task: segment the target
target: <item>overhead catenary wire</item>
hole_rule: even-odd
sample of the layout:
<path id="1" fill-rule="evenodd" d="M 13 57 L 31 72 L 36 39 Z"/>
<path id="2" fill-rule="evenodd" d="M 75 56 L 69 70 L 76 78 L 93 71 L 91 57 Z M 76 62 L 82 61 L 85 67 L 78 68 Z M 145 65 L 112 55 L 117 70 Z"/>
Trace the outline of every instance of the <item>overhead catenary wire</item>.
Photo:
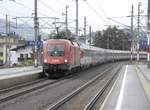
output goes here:
<path id="1" fill-rule="evenodd" d="M 27 8 L 25 9 L 34 10 L 32 8 L 26 5 L 25 5 L 22 3 L 16 1 L 12 1 L 15 3 L 21 6 Z"/>
<path id="2" fill-rule="evenodd" d="M 105 17 L 108 17 L 106 12 L 102 6 L 100 0 L 97 0 L 99 7 L 104 14 Z"/>
<path id="3" fill-rule="evenodd" d="M 128 26 L 120 22 L 116 20 L 113 19 L 115 18 L 119 19 L 117 18 L 130 18 L 131 16 L 129 14 L 128 16 L 124 16 L 112 17 L 108 17 L 108 19 L 113 21 L 119 24 L 121 23 L 121 25 L 125 26 L 126 27 L 127 26 L 128 28 Z M 137 20 L 136 16 L 137 18 L 137 15 L 135 15 L 133 16 L 135 20 Z M 148 15 L 142 15 L 140 16 L 146 17 Z M 133 25 L 137 25 L 137 21 L 136 23 Z"/>
<path id="4" fill-rule="evenodd" d="M 42 5 L 48 9 L 52 11 L 50 12 L 54 12 L 52 13 L 56 14 L 56 11 L 45 3 L 44 1 L 40 0 L 39 3 L 40 1 Z"/>
<path id="5" fill-rule="evenodd" d="M 53 25 L 48 22 L 42 19 L 40 20 L 42 21 L 46 24 L 51 27 Z"/>
<path id="6" fill-rule="evenodd" d="M 0 12 L 0 15 L 4 15 L 4 16 L 8 15 L 10 17 L 15 17 L 15 15 L 9 14 L 6 12 Z"/>
<path id="7" fill-rule="evenodd" d="M 94 11 L 96 15 L 104 21 L 105 21 L 101 15 L 95 10 L 97 9 L 95 9 L 86 1 L 85 1 L 88 6 Z M 109 17 L 106 15 L 107 20 L 110 20 L 117 23 L 118 24 L 122 25 L 126 27 L 131 27 L 118 21 L 113 19 L 114 18 Z"/>
<path id="8" fill-rule="evenodd" d="M 102 15 L 106 17 L 107 24 L 108 25 L 110 25 L 110 20 L 107 19 L 108 17 L 108 16 L 101 3 L 100 0 L 97 0 L 100 10 L 105 14 Z"/>
<path id="9" fill-rule="evenodd" d="M 41 2 L 42 4 L 43 5 L 47 8 L 51 10 L 55 15 L 56 13 L 56 11 L 48 6 L 46 3 L 41 0 L 39 0 L 40 4 Z M 16 1 L 13 2 L 19 5 L 28 9 L 28 10 L 32 10 L 33 12 L 33 9 L 31 7 L 27 6 L 26 5 Z M 51 18 L 41 12 L 39 11 L 40 14 L 49 18 Z M 60 19 L 59 17 L 58 19 Z M 40 17 L 39 16 L 39 18 L 40 18 Z M 54 17 L 53 16 L 53 18 L 54 18 Z M 55 18 L 56 18 L 56 17 L 55 16 Z"/>
<path id="10" fill-rule="evenodd" d="M 5 13 L 1 12 L 0 13 L 2 15 L 7 15 Z"/>
<path id="11" fill-rule="evenodd" d="M 93 11 L 94 11 L 94 12 L 98 17 L 104 21 L 103 17 L 95 10 L 97 9 L 95 9 L 86 1 L 85 1 L 89 8 Z"/>
<path id="12" fill-rule="evenodd" d="M 34 11 L 34 9 L 22 3 L 15 1 L 12 2 L 14 3 L 21 6 L 31 11 Z M 48 17 L 48 15 L 46 15 L 39 11 L 40 14 L 43 15 L 44 17 L 47 17 L 50 18 L 50 17 Z M 27 19 L 27 18 L 30 18 L 33 19 L 33 17 L 23 17 L 24 18 Z M 4 13 L 1 13 L 2 15 L 6 15 Z M 18 16 L 16 19 L 19 18 Z M 16 16 L 13 16 L 13 17 L 16 17 Z M 26 21 L 26 23 L 29 21 Z M 44 4 L 44 2 L 42 2 Z M 34 13 L 31 13 L 34 14 Z M 22 20 L 22 21 L 25 22 Z M 45 4 L 46 5 L 46 4 Z M 48 6 L 47 6 L 48 7 Z M 21 18 L 21 17 L 20 17 Z M 56 17 L 55 18 L 56 18 Z M 21 20 L 21 19 L 20 19 Z"/>
<path id="13" fill-rule="evenodd" d="M 112 21 L 113 21 L 126 27 L 131 27 L 127 25 L 120 22 L 109 17 L 107 18 Z"/>
<path id="14" fill-rule="evenodd" d="M 15 3 L 31 11 L 33 11 L 33 8 L 30 7 L 22 3 L 16 1 L 12 1 Z M 43 13 L 44 12 L 39 11 L 40 14 L 44 16 L 48 16 L 47 17 L 49 16 Z"/>

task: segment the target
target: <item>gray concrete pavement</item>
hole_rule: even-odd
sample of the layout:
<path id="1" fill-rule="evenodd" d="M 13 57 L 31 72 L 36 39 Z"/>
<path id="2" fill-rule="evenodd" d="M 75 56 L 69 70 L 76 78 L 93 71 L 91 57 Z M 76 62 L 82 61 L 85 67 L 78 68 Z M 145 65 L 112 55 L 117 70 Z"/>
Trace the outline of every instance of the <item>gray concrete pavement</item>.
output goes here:
<path id="1" fill-rule="evenodd" d="M 118 78 L 116 82 L 112 88 L 112 89 L 104 102 L 100 110 L 150 110 L 150 103 L 146 93 L 139 75 L 137 74 L 140 74 L 136 68 L 136 66 L 134 65 L 127 65 L 129 66 L 124 66 L 119 77 Z M 138 67 L 143 69 L 141 70 L 145 72 L 143 73 L 149 77 L 148 73 L 150 73 L 149 70 L 145 69 L 145 65 L 144 67 L 144 69 L 142 65 L 141 65 Z"/>
<path id="2" fill-rule="evenodd" d="M 0 69 L 0 79 L 3 79 L 13 77 L 21 76 L 30 74 L 42 72 L 42 67 L 41 66 L 37 68 L 36 68 L 33 66 L 29 66 L 27 67 L 23 67 L 9 68 Z"/>
<path id="3" fill-rule="evenodd" d="M 145 77 L 149 82 L 150 84 L 150 68 L 148 69 L 146 64 L 140 64 L 142 65 L 137 65 Z"/>

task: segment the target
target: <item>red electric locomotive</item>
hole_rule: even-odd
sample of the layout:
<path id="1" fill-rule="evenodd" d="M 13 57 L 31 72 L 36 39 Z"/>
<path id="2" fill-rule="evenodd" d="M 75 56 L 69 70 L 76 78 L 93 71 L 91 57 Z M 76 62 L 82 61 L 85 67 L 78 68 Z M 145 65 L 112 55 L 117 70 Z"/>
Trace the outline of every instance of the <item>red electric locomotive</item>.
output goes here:
<path id="1" fill-rule="evenodd" d="M 71 72 L 72 69 L 76 69 L 76 68 L 80 67 L 80 48 L 78 44 L 74 42 L 68 40 L 62 39 L 49 39 L 51 40 L 47 40 L 45 44 L 44 42 L 43 49 L 43 73 L 48 77 L 56 77 L 61 76 L 66 73 Z"/>

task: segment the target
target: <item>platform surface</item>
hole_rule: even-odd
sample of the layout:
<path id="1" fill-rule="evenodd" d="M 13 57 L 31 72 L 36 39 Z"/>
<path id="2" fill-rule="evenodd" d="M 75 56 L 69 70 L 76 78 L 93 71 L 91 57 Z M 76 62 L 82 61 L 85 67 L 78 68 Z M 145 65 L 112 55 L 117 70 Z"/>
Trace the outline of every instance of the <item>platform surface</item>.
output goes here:
<path id="1" fill-rule="evenodd" d="M 148 89 L 147 88 L 150 88 L 149 82 L 148 80 L 150 77 L 150 70 L 145 66 L 147 65 L 125 65 L 121 71 L 121 73 L 111 90 L 108 95 L 101 107 L 100 110 L 150 110 L 150 102 L 148 96 L 150 94 L 146 94 L 149 93 L 150 93 L 150 89 Z M 143 76 L 144 76 L 143 79 L 145 78 L 144 82 L 141 78 Z M 146 83 L 147 83 L 146 86 L 145 86 L 142 85 Z M 148 91 L 146 92 L 144 86 Z"/>
<path id="2" fill-rule="evenodd" d="M 40 66 L 37 68 L 36 68 L 33 66 L 29 66 L 27 67 L 22 67 L 10 68 L 6 68 L 0 69 L 0 79 L 4 79 L 7 78 L 20 76 L 25 75 L 37 73 L 42 72 L 42 67 Z"/>
<path id="3" fill-rule="evenodd" d="M 145 77 L 149 82 L 150 84 L 150 67 L 149 69 L 146 67 L 149 67 L 145 64 L 140 64 L 142 65 L 137 65 L 142 72 Z"/>

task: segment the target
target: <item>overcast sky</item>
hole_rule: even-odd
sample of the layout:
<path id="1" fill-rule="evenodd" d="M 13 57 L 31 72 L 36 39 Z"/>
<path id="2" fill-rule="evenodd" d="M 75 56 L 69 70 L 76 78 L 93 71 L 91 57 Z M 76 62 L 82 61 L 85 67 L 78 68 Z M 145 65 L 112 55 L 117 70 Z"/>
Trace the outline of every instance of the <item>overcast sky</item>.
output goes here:
<path id="1" fill-rule="evenodd" d="M 133 3 L 134 7 L 134 14 L 137 15 L 137 12 L 138 2 L 142 2 L 141 9 L 142 10 L 144 10 L 144 13 L 141 14 L 147 14 L 147 0 L 85 0 L 79 0 L 79 25 L 82 29 L 83 25 L 83 23 L 84 17 L 85 15 L 87 18 L 87 25 L 91 25 L 93 30 L 97 30 L 101 29 L 106 28 L 107 25 L 121 25 L 107 19 L 109 17 L 110 17 L 118 21 L 127 25 L 130 25 L 130 18 L 128 17 L 123 17 L 125 16 L 129 16 L 131 13 L 131 6 Z M 54 17 L 65 18 L 62 14 L 64 11 L 65 13 L 65 6 L 68 5 L 69 5 L 68 12 L 68 18 L 71 19 L 75 19 L 75 9 L 76 3 L 75 5 L 75 0 L 38 0 L 38 16 L 47 16 Z M 4 1 L 0 1 L 0 18 L 4 18 L 5 16 L 3 15 L 7 14 L 11 16 L 11 17 L 20 16 L 32 16 L 32 15 L 34 8 L 33 9 L 34 4 L 34 0 L 16 0 L 16 2 L 13 2 L 9 0 L 2 0 Z M 145 22 L 144 18 L 142 19 L 144 26 L 146 21 Z M 68 26 L 75 26 L 75 23 L 73 23 Z M 134 25 L 136 25 L 137 20 L 133 21 L 135 22 Z M 121 18 L 116 18 L 116 17 L 120 17 Z"/>

